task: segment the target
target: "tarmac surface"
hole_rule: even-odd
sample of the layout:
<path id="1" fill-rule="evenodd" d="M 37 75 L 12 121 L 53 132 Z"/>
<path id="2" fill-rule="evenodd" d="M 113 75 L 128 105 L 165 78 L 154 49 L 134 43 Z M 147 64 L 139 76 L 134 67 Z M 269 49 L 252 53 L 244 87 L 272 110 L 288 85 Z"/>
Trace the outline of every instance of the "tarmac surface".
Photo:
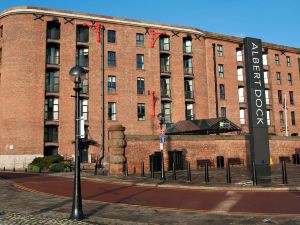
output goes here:
<path id="1" fill-rule="evenodd" d="M 275 189 L 271 187 L 259 188 L 254 191 L 250 186 L 248 190 L 232 190 L 228 187 L 208 188 L 204 191 L 193 186 L 173 185 L 167 184 L 161 185 L 149 182 L 135 182 L 139 179 L 132 180 L 91 175 L 83 173 L 82 185 L 83 207 L 86 219 L 80 222 L 68 221 L 72 201 L 73 183 L 72 174 L 60 174 L 64 176 L 57 176 L 23 173 L 0 172 L 0 224 L 131 224 L 210 224 L 214 225 L 221 224 L 300 224 L 300 192 L 295 190 L 295 186 Z M 148 181 L 145 177 L 142 181 Z"/>

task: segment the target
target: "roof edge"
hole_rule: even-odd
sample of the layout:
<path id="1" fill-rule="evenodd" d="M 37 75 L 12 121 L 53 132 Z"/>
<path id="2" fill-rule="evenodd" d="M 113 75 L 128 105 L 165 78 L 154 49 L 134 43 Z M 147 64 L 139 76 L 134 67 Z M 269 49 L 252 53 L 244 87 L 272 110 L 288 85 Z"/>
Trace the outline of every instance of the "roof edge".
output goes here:
<path id="1" fill-rule="evenodd" d="M 47 15 L 52 15 L 70 17 L 78 19 L 99 21 L 120 24 L 126 24 L 135 26 L 146 27 L 151 27 L 160 29 L 171 30 L 176 30 L 189 33 L 197 33 L 201 35 L 205 35 L 200 29 L 186 26 L 180 26 L 176 25 L 159 23 L 151 22 L 146 21 L 123 18 L 93 14 L 78 12 L 65 10 L 61 10 L 49 8 L 45 8 L 33 6 L 16 6 L 18 7 L 13 7 L 6 9 L 0 14 L 0 18 L 6 16 L 13 14 L 32 13 L 43 13 Z"/>
<path id="2" fill-rule="evenodd" d="M 243 38 L 238 37 L 229 35 L 221 34 L 216 33 L 202 30 L 201 29 L 187 26 L 181 26 L 170 24 L 159 23 L 151 22 L 140 20 L 131 19 L 116 17 L 85 13 L 66 10 L 61 10 L 50 8 L 46 8 L 34 6 L 18 6 L 14 7 L 8 8 L 1 12 L 0 18 L 6 16 L 13 14 L 32 13 L 43 13 L 49 15 L 63 16 L 75 18 L 84 20 L 90 20 L 106 22 L 114 23 L 119 24 L 125 24 L 134 26 L 147 27 L 151 27 L 160 29 L 171 30 L 175 30 L 183 32 L 192 33 L 196 33 L 201 35 L 207 38 L 213 38 L 219 40 L 227 41 L 239 44 L 243 42 Z M 270 48 L 276 50 L 283 50 L 295 53 L 300 54 L 300 48 L 293 47 L 276 44 L 265 42 L 263 42 L 263 47 Z"/>

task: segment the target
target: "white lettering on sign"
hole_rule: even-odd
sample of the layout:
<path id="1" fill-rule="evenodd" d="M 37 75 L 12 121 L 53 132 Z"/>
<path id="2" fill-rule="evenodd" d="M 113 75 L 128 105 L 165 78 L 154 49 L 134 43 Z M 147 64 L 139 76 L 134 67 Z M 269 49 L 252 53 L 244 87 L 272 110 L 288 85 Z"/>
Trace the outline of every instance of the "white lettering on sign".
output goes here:
<path id="1" fill-rule="evenodd" d="M 255 56 L 260 52 L 254 50 L 258 48 L 258 46 L 254 43 L 252 41 L 252 51 L 251 55 L 253 56 L 252 61 L 253 63 L 253 72 L 254 84 L 255 84 L 260 87 L 262 87 L 262 84 L 260 72 L 262 68 L 261 69 L 260 63 L 260 59 L 254 56 Z M 264 121 L 263 119 L 264 115 L 264 111 L 262 109 L 263 103 L 262 94 L 262 90 L 260 89 L 254 89 L 255 97 L 256 113 L 255 111 L 256 119 L 256 125 L 264 125 Z"/>

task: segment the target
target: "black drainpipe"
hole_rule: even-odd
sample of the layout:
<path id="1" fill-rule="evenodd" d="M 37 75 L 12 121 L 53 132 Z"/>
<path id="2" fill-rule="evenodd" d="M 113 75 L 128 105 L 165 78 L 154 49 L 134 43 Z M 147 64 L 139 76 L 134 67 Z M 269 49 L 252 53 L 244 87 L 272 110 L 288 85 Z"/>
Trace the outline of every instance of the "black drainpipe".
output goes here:
<path id="1" fill-rule="evenodd" d="M 215 90 L 215 94 L 216 110 L 216 117 L 219 118 L 219 113 L 218 109 L 219 111 L 218 95 L 217 82 L 217 78 L 216 63 L 216 53 L 215 55 L 216 49 L 216 45 L 214 42 L 212 45 L 213 49 L 213 53 L 214 69 L 214 74 Z"/>
<path id="2" fill-rule="evenodd" d="M 102 105 L 102 117 L 101 121 L 102 131 L 102 135 L 101 146 L 102 154 L 99 160 L 99 166 L 101 169 L 102 165 L 102 160 L 104 159 L 104 155 L 105 151 L 104 152 L 105 138 L 105 108 L 104 83 L 104 45 L 104 32 L 105 28 L 102 24 L 101 27 L 101 36 L 102 40 L 101 45 L 101 76 L 101 87 Z"/>

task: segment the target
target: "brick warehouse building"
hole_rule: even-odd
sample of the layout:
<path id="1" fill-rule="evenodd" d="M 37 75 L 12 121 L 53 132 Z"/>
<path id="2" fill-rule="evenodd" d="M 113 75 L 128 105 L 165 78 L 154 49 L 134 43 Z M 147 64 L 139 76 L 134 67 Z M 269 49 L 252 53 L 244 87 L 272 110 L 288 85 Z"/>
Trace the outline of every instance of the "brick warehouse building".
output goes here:
<path id="1" fill-rule="evenodd" d="M 181 137 L 172 137 L 166 150 L 184 149 L 187 159 L 200 158 L 213 158 L 222 152 L 221 147 L 225 145 L 229 149 L 225 157 L 236 156 L 246 159 L 248 123 L 246 90 L 243 55 L 243 39 L 204 31 L 195 28 L 154 23 L 34 7 L 16 7 L 4 11 L 0 16 L 0 103 L 1 107 L 0 116 L 0 165 L 22 167 L 29 163 L 34 157 L 58 153 L 68 158 L 72 157 L 74 150 L 72 142 L 74 138 L 74 118 L 73 83 L 68 75 L 70 68 L 77 64 L 88 69 L 88 78 L 83 85 L 82 113 L 90 139 L 101 144 L 101 47 L 97 40 L 97 33 L 82 24 L 98 22 L 105 26 L 104 46 L 105 74 L 105 157 L 107 157 L 107 128 L 116 124 L 122 124 L 126 129 L 127 144 L 126 155 L 128 162 L 138 165 L 141 160 L 147 160 L 148 156 L 159 149 L 158 135 L 160 127 L 155 115 L 164 111 L 167 126 L 181 120 L 216 118 L 216 97 L 215 90 L 213 44 L 215 44 L 217 85 L 218 114 L 228 119 L 242 128 L 241 136 L 221 136 Z M 299 118 L 300 110 L 300 79 L 300 49 L 267 43 L 263 43 L 263 52 L 267 110 L 271 147 L 271 155 L 291 155 L 300 145 L 298 137 L 284 137 L 284 112 L 282 106 L 286 95 L 288 109 L 287 118 L 289 136 L 297 136 L 300 132 Z M 88 161 L 94 161 L 100 154 L 99 145 L 91 145 L 85 153 L 84 158 Z M 197 149 L 205 149 L 197 153 Z M 216 149 L 214 153 L 209 149 Z"/>

